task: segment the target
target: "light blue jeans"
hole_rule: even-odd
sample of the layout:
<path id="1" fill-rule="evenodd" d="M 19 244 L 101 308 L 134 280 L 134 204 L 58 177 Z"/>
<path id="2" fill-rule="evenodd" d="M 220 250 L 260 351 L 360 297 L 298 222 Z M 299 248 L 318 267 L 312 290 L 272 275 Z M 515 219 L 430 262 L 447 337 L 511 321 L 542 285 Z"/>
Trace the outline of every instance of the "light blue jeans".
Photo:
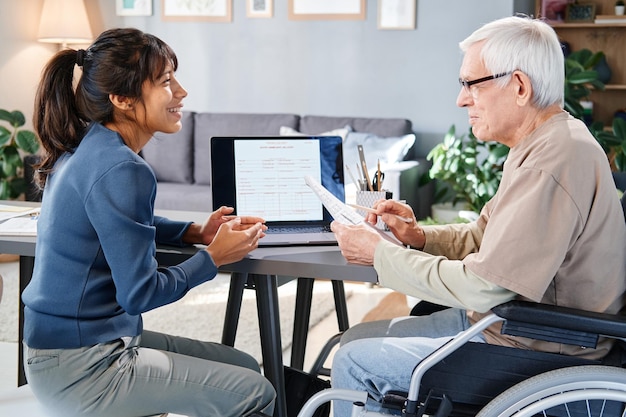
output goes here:
<path id="1" fill-rule="evenodd" d="M 145 331 L 142 335 L 128 340 L 119 339 L 111 342 L 77 349 L 33 349 L 25 346 L 25 369 L 28 382 L 39 401 L 43 403 L 52 415 L 65 416 L 114 416 L 118 417 L 149 416 L 169 412 L 190 416 L 222 416 L 241 417 L 259 411 L 272 415 L 274 405 L 275 392 L 270 382 L 261 375 L 258 363 L 250 355 L 224 345 Z"/>
<path id="2" fill-rule="evenodd" d="M 350 389 L 368 392 L 369 398 L 365 408 L 372 411 L 381 411 L 380 401 L 386 392 L 393 391 L 408 392 L 412 372 L 417 363 L 456 335 L 470 326 L 465 310 L 451 308 L 425 316 L 410 316 L 389 320 L 360 323 L 348 329 L 341 338 L 341 346 L 334 356 L 331 371 L 331 383 L 334 388 Z M 345 401 L 333 401 L 334 417 L 350 417 L 352 404 Z M 471 340 L 477 342 L 485 342 L 481 335 Z"/>

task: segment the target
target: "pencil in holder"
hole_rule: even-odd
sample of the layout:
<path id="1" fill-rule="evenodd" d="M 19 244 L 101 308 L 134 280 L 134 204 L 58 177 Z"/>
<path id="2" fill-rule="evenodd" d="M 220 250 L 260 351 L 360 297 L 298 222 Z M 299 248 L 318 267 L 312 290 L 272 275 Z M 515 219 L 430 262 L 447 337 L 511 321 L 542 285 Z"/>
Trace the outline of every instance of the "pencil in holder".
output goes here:
<path id="1" fill-rule="evenodd" d="M 375 202 L 381 199 L 392 199 L 393 195 L 391 191 L 384 190 L 380 191 L 357 191 L 356 198 L 356 204 L 361 206 L 368 207 L 372 208 Z M 385 224 L 379 217 L 376 227 L 383 229 L 387 229 Z M 362 210 L 356 209 L 361 215 L 365 216 L 367 213 Z"/>

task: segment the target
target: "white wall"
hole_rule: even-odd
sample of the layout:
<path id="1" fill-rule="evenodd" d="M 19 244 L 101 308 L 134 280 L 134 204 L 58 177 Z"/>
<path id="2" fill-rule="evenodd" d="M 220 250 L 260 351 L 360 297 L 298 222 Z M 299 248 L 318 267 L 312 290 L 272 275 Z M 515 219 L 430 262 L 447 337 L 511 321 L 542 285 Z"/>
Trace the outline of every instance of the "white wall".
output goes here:
<path id="1" fill-rule="evenodd" d="M 367 0 L 366 21 L 292 21 L 287 19 L 287 0 L 274 0 L 274 17 L 269 19 L 251 19 L 246 17 L 244 0 L 233 0 L 233 23 L 161 22 L 161 0 L 153 0 L 153 17 L 119 17 L 115 15 L 115 0 L 85 0 L 94 34 L 111 27 L 133 26 L 158 35 L 176 50 L 180 63 L 178 77 L 189 92 L 185 109 L 201 111 L 240 112 L 287 112 L 300 114 L 399 117 L 411 119 L 423 142 L 419 148 L 425 154 L 453 122 L 460 131 L 468 129 L 465 112 L 455 106 L 458 72 L 461 58 L 457 44 L 474 29 L 488 21 L 520 11 L 531 1 L 495 0 L 418 0 L 417 29 L 408 31 L 383 31 L 377 29 L 377 0 Z M 21 109 L 31 118 L 34 92 L 43 65 L 56 50 L 55 46 L 36 43 L 36 33 L 43 0 L 0 0 L 0 54 L 3 58 L 0 67 L 0 108 Z"/>

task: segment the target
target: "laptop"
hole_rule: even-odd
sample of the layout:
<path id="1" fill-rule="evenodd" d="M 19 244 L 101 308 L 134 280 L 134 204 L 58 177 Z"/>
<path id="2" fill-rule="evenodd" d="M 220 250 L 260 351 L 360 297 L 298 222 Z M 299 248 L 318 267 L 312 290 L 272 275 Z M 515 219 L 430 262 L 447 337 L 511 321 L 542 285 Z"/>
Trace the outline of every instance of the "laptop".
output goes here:
<path id="1" fill-rule="evenodd" d="M 310 175 L 341 201 L 345 201 L 342 146 L 342 138 L 337 136 L 248 136 L 244 137 L 211 137 L 211 154 L 212 196 L 214 209 L 224 205 L 234 207 L 237 215 L 263 216 L 268 227 L 267 235 L 259 241 L 259 246 L 337 245 L 334 234 L 330 230 L 330 224 L 333 219 L 314 192 L 305 183 L 305 176 Z"/>

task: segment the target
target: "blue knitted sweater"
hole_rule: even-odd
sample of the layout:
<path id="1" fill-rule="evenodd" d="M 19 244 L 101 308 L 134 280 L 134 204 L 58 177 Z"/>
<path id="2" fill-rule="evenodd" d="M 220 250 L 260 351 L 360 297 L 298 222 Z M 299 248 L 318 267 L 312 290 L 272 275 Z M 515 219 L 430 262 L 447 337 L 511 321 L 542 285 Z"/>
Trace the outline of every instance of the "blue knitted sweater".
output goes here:
<path id="1" fill-rule="evenodd" d="M 158 268 L 155 256 L 157 243 L 183 246 L 182 237 L 190 223 L 171 221 L 153 214 L 156 185 L 156 175 L 143 159 L 126 146 L 119 135 L 99 124 L 93 124 L 76 150 L 59 159 L 45 187 L 39 219 L 34 274 L 22 297 L 25 307 L 24 340 L 29 347 L 46 349 L 83 347 L 139 334 L 142 330 L 141 313 L 178 300 L 192 288 L 213 278 L 218 272 L 209 254 L 202 250 L 181 264 L 167 268 Z"/>

